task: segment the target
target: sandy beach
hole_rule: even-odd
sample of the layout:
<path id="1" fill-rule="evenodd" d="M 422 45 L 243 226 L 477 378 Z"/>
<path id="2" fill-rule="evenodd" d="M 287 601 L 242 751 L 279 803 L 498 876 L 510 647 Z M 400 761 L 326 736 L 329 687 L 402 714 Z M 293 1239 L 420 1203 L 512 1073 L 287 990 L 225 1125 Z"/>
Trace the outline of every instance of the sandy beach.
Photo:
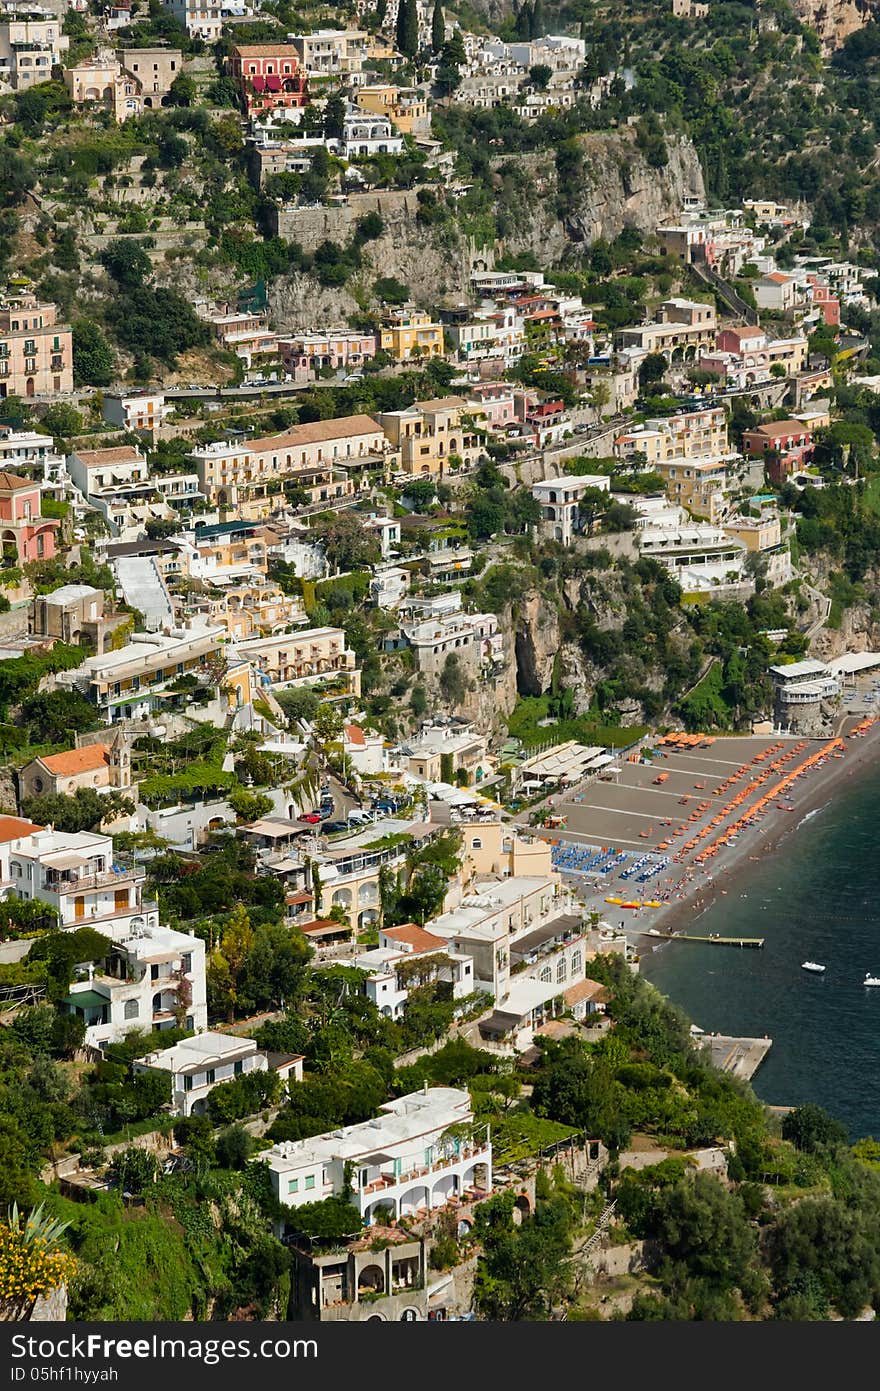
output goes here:
<path id="1" fill-rule="evenodd" d="M 786 737 L 723 736 L 704 750 L 673 753 L 648 765 L 622 765 L 627 777 L 617 786 L 596 782 L 555 799 L 554 811 L 567 817 L 564 830 L 543 833 L 563 846 L 613 848 L 627 859 L 603 876 L 562 872 L 586 911 L 599 911 L 602 919 L 623 930 L 641 957 L 672 943 L 646 935 L 650 931 L 699 933 L 699 919 L 722 895 L 746 892 L 750 872 L 769 856 L 785 854 L 785 843 L 804 821 L 830 802 L 842 785 L 871 771 L 879 754 L 880 719 L 858 738 L 847 737 L 861 716 L 848 717 L 842 731 L 843 757 L 830 755 L 787 786 L 782 782 L 788 773 L 831 743 L 832 738 L 801 740 Z M 753 825 L 740 828 L 735 838 L 699 864 L 697 857 L 767 793 L 771 798 Z M 643 883 L 620 875 L 641 860 L 650 868 L 661 855 L 671 861 Z M 711 824 L 740 792 L 743 802 L 713 829 Z M 608 897 L 657 905 L 632 908 L 607 902 Z M 772 775 L 750 793 L 744 791 L 769 767 Z M 733 773 L 746 766 L 747 771 L 722 791 Z M 660 792 L 666 793 L 660 818 L 657 814 Z M 689 837 L 697 842 L 689 852 L 684 849 Z M 660 773 L 668 773 L 661 787 L 657 785 Z"/>

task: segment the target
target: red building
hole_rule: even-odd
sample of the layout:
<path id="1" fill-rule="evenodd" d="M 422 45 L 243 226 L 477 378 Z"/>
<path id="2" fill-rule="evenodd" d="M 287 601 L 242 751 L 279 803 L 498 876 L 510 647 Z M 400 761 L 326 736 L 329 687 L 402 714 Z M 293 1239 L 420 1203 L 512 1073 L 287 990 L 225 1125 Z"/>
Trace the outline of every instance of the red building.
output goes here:
<path id="1" fill-rule="evenodd" d="M 301 69 L 296 48 L 291 44 L 261 44 L 257 45 L 240 45 L 233 47 L 228 61 L 230 74 L 238 83 L 248 115 L 263 113 L 279 108 L 297 109 L 306 105 L 309 99 L 306 73 Z"/>
<path id="2" fill-rule="evenodd" d="M 839 327 L 841 319 L 841 308 L 839 299 L 827 284 L 821 283 L 815 275 L 808 276 L 811 285 L 810 294 L 811 303 L 822 313 L 825 324 L 834 327 Z"/>
<path id="3" fill-rule="evenodd" d="M 793 472 L 809 463 L 813 456 L 813 437 L 811 431 L 794 419 L 780 422 L 770 422 L 743 433 L 743 451 L 748 457 L 765 459 L 767 474 L 775 484 L 779 485 Z"/>
<path id="4" fill-rule="evenodd" d="M 60 525 L 59 521 L 41 518 L 41 486 L 32 480 L 4 471 L 0 471 L 0 539 L 2 543 L 4 560 L 16 561 L 11 551 L 14 546 L 18 563 L 51 558 L 55 553 L 55 532 Z"/>

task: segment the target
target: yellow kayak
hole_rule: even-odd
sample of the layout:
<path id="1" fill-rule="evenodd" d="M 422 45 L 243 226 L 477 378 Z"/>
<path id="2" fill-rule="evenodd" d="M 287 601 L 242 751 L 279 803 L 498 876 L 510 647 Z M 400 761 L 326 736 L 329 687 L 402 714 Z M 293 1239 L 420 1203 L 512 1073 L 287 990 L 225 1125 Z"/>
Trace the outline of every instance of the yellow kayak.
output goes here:
<path id="1" fill-rule="evenodd" d="M 620 897 L 606 897 L 604 901 L 607 903 L 618 905 L 621 905 L 623 901 Z"/>

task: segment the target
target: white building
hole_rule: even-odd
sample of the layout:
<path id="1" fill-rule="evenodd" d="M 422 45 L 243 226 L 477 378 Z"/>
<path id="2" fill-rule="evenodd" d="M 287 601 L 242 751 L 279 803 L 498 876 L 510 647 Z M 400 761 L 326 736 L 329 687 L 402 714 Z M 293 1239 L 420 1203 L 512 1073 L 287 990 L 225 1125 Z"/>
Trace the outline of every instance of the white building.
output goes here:
<path id="1" fill-rule="evenodd" d="M 369 1226 L 381 1208 L 397 1219 L 444 1206 L 452 1195 L 492 1191 L 492 1155 L 487 1126 L 475 1126 L 467 1089 L 425 1087 L 424 1091 L 403 1096 L 383 1105 L 376 1119 L 303 1140 L 282 1142 L 257 1156 L 253 1162 L 267 1163 L 275 1196 L 283 1205 L 293 1208 L 343 1193 L 347 1171 L 352 1171 L 352 1203 Z"/>
<path id="2" fill-rule="evenodd" d="M 444 615 L 401 624 L 401 631 L 415 654 L 417 669 L 439 676 L 450 653 L 455 653 L 463 664 L 477 670 L 492 667 L 503 659 L 503 636 L 500 631 L 497 615 L 489 613 L 468 614 L 461 610 L 461 595 L 457 592 L 449 597 L 458 603 L 447 606 Z"/>
<path id="3" fill-rule="evenodd" d="M 207 1029 L 207 1009 L 204 942 L 196 937 L 159 926 L 134 928 L 129 936 L 116 939 L 101 972 L 89 967 L 87 977 L 74 982 L 62 1003 L 64 1010 L 84 1020 L 86 1027 L 85 1042 L 95 1047 L 116 1041 L 133 1029 L 151 1029 L 157 1032 L 178 1027 L 194 1030 Z"/>
<path id="4" fill-rule="evenodd" d="M 553 539 L 567 546 L 581 529 L 579 506 L 581 498 L 589 489 L 597 489 L 606 493 L 610 492 L 610 475 L 561 475 L 532 485 L 532 494 L 541 506 L 542 514 L 541 531 Z"/>
<path id="5" fill-rule="evenodd" d="M 9 882 L 14 896 L 24 900 L 45 902 L 56 911 L 61 927 L 91 926 L 103 932 L 120 933 L 129 929 L 134 919 L 145 915 L 141 896 L 146 873 L 140 868 L 124 868 L 115 862 L 112 837 L 91 832 L 65 833 L 47 827 L 12 841 L 9 846 Z"/>
<path id="6" fill-rule="evenodd" d="M 146 434 L 151 434 L 153 430 L 164 425 L 173 408 L 166 404 L 164 394 L 160 392 L 126 394 L 118 393 L 104 393 L 102 411 L 105 420 L 127 431 Z"/>
<path id="7" fill-rule="evenodd" d="M 163 0 L 166 6 L 174 17 L 185 27 L 190 37 L 196 37 L 208 42 L 216 42 L 221 36 L 223 20 L 223 9 L 222 0 Z"/>
<path id="8" fill-rule="evenodd" d="M 339 147 L 340 152 L 348 160 L 382 154 L 401 155 L 405 149 L 403 137 L 396 132 L 390 119 L 386 116 L 366 113 L 356 108 L 349 111 L 343 122 L 343 132 Z"/>
<path id="9" fill-rule="evenodd" d="M 353 965 L 368 972 L 365 985 L 367 996 L 384 1016 L 397 1020 L 404 1012 L 410 988 L 436 979 L 451 983 L 454 999 L 462 999 L 474 992 L 474 967 L 471 957 L 451 949 L 447 940 L 437 936 L 415 924 L 406 924 L 398 927 L 379 930 L 379 947 L 361 954 L 354 959 Z"/>
<path id="10" fill-rule="evenodd" d="M 41 478 L 46 482 L 60 482 L 64 464 L 63 458 L 55 453 L 52 436 L 29 430 L 14 430 L 5 426 L 0 426 L 0 470 L 22 470 L 32 477 Z"/>
<path id="11" fill-rule="evenodd" d="M 697 593 L 737 590 L 754 585 L 754 581 L 748 581 L 745 572 L 745 560 L 748 553 L 744 543 L 728 535 L 718 526 L 693 522 L 676 528 L 646 527 L 637 534 L 640 553 L 660 561 L 686 592 Z"/>
<path id="12" fill-rule="evenodd" d="M 206 1114 L 208 1097 L 215 1087 L 255 1071 L 268 1071 L 270 1066 L 269 1056 L 258 1047 L 254 1040 L 208 1030 L 162 1050 L 157 1050 L 135 1060 L 133 1067 L 134 1073 L 153 1072 L 166 1072 L 171 1075 L 172 1091 L 171 1105 L 173 1114 L 182 1116 Z M 285 1081 L 292 1075 L 297 1082 L 302 1080 L 303 1059 L 300 1054 L 286 1059 L 279 1070 Z"/>

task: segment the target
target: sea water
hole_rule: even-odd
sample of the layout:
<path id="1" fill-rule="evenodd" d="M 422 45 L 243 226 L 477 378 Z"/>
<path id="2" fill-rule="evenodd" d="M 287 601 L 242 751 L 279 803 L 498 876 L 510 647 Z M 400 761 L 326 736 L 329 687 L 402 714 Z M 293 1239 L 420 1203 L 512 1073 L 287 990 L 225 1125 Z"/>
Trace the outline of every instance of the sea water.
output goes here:
<path id="1" fill-rule="evenodd" d="M 740 878 L 724 875 L 719 883 L 729 891 L 683 927 L 684 932 L 765 938 L 763 951 L 670 942 L 642 960 L 643 974 L 706 1031 L 752 1037 L 771 1036 L 774 1045 L 752 1082 L 757 1095 L 772 1105 L 793 1105 L 816 1101 L 848 1126 L 853 1139 L 871 1134 L 880 1139 L 880 989 L 862 985 L 866 973 L 880 976 L 880 768 L 850 783 L 838 784 L 827 804 L 801 818 L 792 812 L 792 833 Z M 805 972 L 800 964 L 808 960 L 826 965 L 824 976 Z"/>

